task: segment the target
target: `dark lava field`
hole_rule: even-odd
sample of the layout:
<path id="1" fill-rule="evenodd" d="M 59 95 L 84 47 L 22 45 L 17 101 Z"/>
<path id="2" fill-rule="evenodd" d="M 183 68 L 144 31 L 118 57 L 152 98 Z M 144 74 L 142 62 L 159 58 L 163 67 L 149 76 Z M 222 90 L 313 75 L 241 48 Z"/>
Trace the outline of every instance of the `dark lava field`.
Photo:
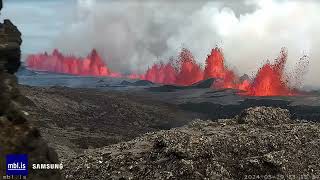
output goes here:
<path id="1" fill-rule="evenodd" d="M 210 79 L 196 83 L 190 86 L 179 86 L 155 84 L 144 80 L 133 80 L 104 77 L 81 77 L 32 71 L 23 68 L 17 73 L 20 91 L 24 96 L 20 101 L 23 110 L 32 123 L 38 128 L 46 142 L 57 151 L 60 161 L 66 165 L 63 173 L 67 179 L 113 178 L 138 179 L 144 178 L 159 179 L 174 177 L 183 177 L 187 179 L 201 179 L 205 177 L 218 178 L 243 179 L 247 173 L 280 175 L 287 178 L 291 174 L 306 173 L 311 176 L 319 172 L 308 174 L 309 160 L 316 164 L 318 144 L 318 123 L 314 123 L 320 121 L 320 92 L 305 92 L 304 95 L 285 97 L 256 97 L 242 96 L 238 90 L 228 89 L 216 89 L 210 88 L 216 79 Z M 297 155 L 291 149 L 301 149 L 301 152 L 312 152 L 304 155 L 305 162 L 297 165 Z M 199 164 L 199 158 L 209 162 Z M 240 167 L 242 175 L 236 172 Z M 307 134 L 310 139 L 303 139 Z M 147 169 L 154 169 L 151 174 Z M 214 160 L 220 156 L 219 162 Z M 261 106 L 274 107 L 269 109 Z M 299 138 L 296 143 L 294 136 Z M 247 147 L 248 142 L 253 147 Z M 312 170 L 318 170 L 315 165 Z M 210 162 L 214 162 L 212 168 Z"/>
<path id="2" fill-rule="evenodd" d="M 250 107 L 261 106 L 268 106 L 285 108 L 289 110 L 293 117 L 310 121 L 317 121 L 320 116 L 320 92 L 314 91 L 305 92 L 301 95 L 284 97 L 285 96 L 269 97 L 254 97 L 239 95 L 240 91 L 231 89 L 216 89 L 210 88 L 216 79 L 210 79 L 196 83 L 191 86 L 180 86 L 155 84 L 145 80 L 131 80 L 118 78 L 102 77 L 83 77 L 59 74 L 43 73 L 30 71 L 22 67 L 18 73 L 19 82 L 23 85 L 27 85 L 37 87 L 66 87 L 81 91 L 84 89 L 89 89 L 93 92 L 120 92 L 129 96 L 133 95 L 137 99 L 144 99 L 150 101 L 155 100 L 167 104 L 173 105 L 179 109 L 184 111 L 201 114 L 201 117 L 205 117 L 209 119 L 230 118 L 238 114 L 243 110 Z M 82 98 L 86 98 L 84 95 Z"/>

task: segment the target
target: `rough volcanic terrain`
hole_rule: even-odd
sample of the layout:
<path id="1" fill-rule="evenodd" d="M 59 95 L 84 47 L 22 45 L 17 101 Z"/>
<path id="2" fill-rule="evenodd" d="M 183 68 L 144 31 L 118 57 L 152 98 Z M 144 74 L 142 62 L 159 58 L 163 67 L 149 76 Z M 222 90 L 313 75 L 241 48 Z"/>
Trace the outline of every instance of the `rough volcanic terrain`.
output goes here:
<path id="1" fill-rule="evenodd" d="M 197 117 L 195 113 L 188 113 L 181 110 L 176 106 L 124 93 L 112 91 L 106 92 L 99 91 L 92 89 L 74 89 L 62 87 L 51 87 L 46 88 L 36 87 L 20 86 L 21 92 L 26 96 L 23 100 L 24 109 L 34 121 L 32 122 L 39 127 L 45 139 L 58 151 L 60 158 L 65 159 L 76 155 L 85 149 L 102 147 L 108 145 L 130 140 L 147 132 L 151 132 L 185 125 L 194 118 Z"/>
<path id="2" fill-rule="evenodd" d="M 184 127 L 147 134 L 128 142 L 124 142 L 98 149 L 88 150 L 84 154 L 66 162 L 65 176 L 69 179 L 191 179 L 306 179 L 320 179 L 319 153 L 320 149 L 320 125 L 317 123 L 305 122 L 292 119 L 288 110 L 278 108 L 258 107 L 248 109 L 232 119 L 222 119 L 215 122 L 198 120 Z"/>
<path id="3" fill-rule="evenodd" d="M 144 80 L 125 80 L 120 78 L 100 77 L 81 77 L 66 75 L 31 71 L 25 68 L 21 68 L 18 75 L 20 84 L 41 87 L 49 87 L 60 86 L 74 88 L 74 89 L 83 88 L 93 89 L 106 92 L 113 91 L 123 92 L 136 95 L 145 99 L 160 101 L 167 104 L 173 104 L 182 110 L 202 114 L 208 119 L 231 118 L 247 108 L 258 106 L 263 106 L 278 107 L 288 109 L 295 118 L 304 119 L 311 121 L 318 121 L 320 118 L 320 96 L 318 91 L 305 92 L 297 96 L 282 96 L 256 97 L 240 95 L 241 91 L 233 89 L 216 89 L 212 87 L 216 79 L 212 78 L 196 83 L 190 86 L 167 85 L 157 84 Z"/>
<path id="4" fill-rule="evenodd" d="M 250 179 L 320 179 L 319 159 L 320 141 L 320 96 L 316 91 L 297 96 L 251 97 L 239 95 L 239 90 L 229 89 L 213 89 L 212 84 L 216 79 L 209 79 L 189 86 L 164 85 L 151 83 L 147 81 L 137 81 L 125 79 L 98 77 L 78 77 L 60 74 L 53 74 L 41 72 L 34 72 L 24 69 L 19 76 L 21 91 L 26 97 L 21 100 L 24 109 L 43 135 L 44 139 L 57 150 L 58 154 L 64 165 L 63 173 L 67 179 Z"/>

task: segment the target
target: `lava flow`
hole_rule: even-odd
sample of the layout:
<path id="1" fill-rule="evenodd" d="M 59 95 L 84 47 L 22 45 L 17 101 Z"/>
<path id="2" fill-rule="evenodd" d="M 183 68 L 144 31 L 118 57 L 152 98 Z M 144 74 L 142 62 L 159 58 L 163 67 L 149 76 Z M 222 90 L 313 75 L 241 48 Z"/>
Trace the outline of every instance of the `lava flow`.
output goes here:
<path id="1" fill-rule="evenodd" d="M 139 79 L 148 80 L 155 83 L 168 84 L 186 86 L 191 85 L 202 80 L 212 78 L 216 79 L 216 81 L 211 88 L 224 89 L 228 88 L 233 89 L 237 89 L 243 91 L 240 95 L 255 96 L 291 96 L 299 94 L 295 90 L 289 87 L 289 80 L 284 70 L 288 55 L 286 50 L 282 49 L 280 55 L 273 64 L 268 62 L 261 67 L 252 81 L 246 76 L 240 77 L 232 70 L 225 65 L 225 60 L 221 49 L 217 48 L 213 49 L 206 60 L 206 64 L 204 69 L 196 62 L 191 52 L 184 48 L 180 53 L 177 60 L 171 60 L 166 63 L 157 63 L 153 65 L 143 74 L 133 74 L 125 76 L 111 71 L 99 55 L 96 50 L 93 50 L 87 58 L 77 58 L 73 56 L 64 56 L 56 49 L 50 56 L 46 53 L 42 54 L 29 56 L 26 61 L 28 68 L 35 70 L 61 73 L 77 75 L 124 77 L 132 79 Z M 302 78 L 294 78 L 302 80 Z M 294 83 L 299 84 L 299 82 Z"/>

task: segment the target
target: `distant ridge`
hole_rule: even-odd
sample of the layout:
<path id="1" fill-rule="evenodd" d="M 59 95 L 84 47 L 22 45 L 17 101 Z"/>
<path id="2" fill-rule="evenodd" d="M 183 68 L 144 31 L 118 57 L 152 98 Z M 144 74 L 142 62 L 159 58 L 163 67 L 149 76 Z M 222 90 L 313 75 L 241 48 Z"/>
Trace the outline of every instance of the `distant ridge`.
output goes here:
<path id="1" fill-rule="evenodd" d="M 144 80 L 139 80 L 135 82 L 130 82 L 125 80 L 121 82 L 120 85 L 131 86 L 150 86 L 155 84 L 151 82 L 152 81 Z"/>

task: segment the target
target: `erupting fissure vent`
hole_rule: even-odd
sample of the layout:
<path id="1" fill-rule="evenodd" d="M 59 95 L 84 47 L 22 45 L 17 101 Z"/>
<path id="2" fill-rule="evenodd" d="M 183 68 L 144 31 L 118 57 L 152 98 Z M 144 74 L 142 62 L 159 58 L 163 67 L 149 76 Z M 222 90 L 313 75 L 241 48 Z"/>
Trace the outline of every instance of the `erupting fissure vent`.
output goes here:
<path id="1" fill-rule="evenodd" d="M 91 53 L 85 58 L 79 58 L 72 56 L 65 56 L 56 49 L 50 55 L 46 52 L 42 54 L 31 55 L 27 57 L 26 63 L 27 67 L 34 70 L 41 71 L 46 71 L 60 73 L 76 75 L 89 76 L 117 76 L 117 73 L 112 73 L 94 48 Z"/>
<path id="2" fill-rule="evenodd" d="M 259 70 L 253 80 L 246 78 L 241 78 L 231 69 L 226 66 L 224 57 L 221 49 L 217 48 L 213 49 L 210 55 L 208 55 L 204 69 L 197 63 L 192 54 L 188 49 L 183 48 L 176 60 L 171 60 L 166 63 L 156 63 L 149 68 L 144 74 L 136 74 L 124 75 L 111 71 L 95 49 L 85 58 L 79 58 L 72 56 L 65 56 L 57 50 L 54 50 L 52 54 L 45 53 L 43 54 L 31 55 L 27 58 L 26 63 L 27 67 L 34 70 L 88 76 L 99 76 L 124 77 L 134 79 L 142 79 L 151 81 L 157 83 L 179 85 L 184 86 L 191 85 L 199 81 L 210 78 L 214 78 L 218 81 L 211 87 L 221 89 L 228 88 L 242 90 L 241 95 L 254 96 L 288 96 L 299 95 L 296 90 L 289 86 L 290 79 L 285 75 L 285 67 L 288 55 L 286 49 L 282 49 L 279 56 L 274 63 L 266 62 Z M 295 69 L 304 73 L 294 73 L 300 76 L 294 78 L 295 84 L 301 84 L 302 78 L 305 72 L 308 60 L 303 63 L 298 63 L 299 67 Z M 301 57 L 300 61 L 306 59 Z"/>
<path id="3" fill-rule="evenodd" d="M 288 81 L 284 75 L 284 70 L 288 55 L 286 50 L 282 48 L 280 55 L 276 60 L 274 64 L 272 64 L 268 62 L 261 68 L 259 70 L 255 78 L 247 91 L 246 95 L 255 96 L 291 96 L 297 94 L 294 90 L 290 89 L 288 85 Z"/>

